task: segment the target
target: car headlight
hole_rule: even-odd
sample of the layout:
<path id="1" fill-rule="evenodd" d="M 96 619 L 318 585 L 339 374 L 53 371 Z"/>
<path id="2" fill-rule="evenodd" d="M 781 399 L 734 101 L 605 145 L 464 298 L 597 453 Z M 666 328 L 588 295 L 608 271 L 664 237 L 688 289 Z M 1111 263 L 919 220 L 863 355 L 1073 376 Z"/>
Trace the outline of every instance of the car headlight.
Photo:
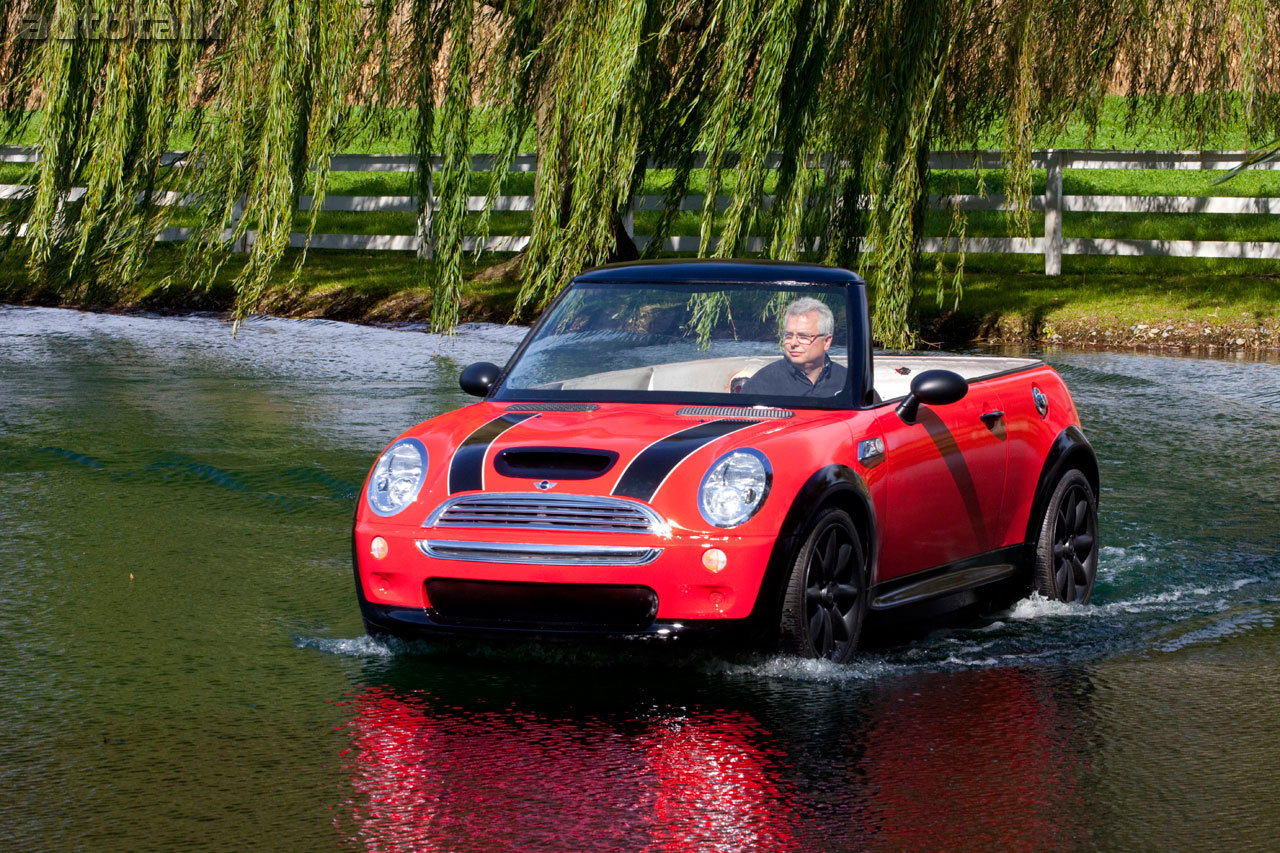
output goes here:
<path id="1" fill-rule="evenodd" d="M 725 528 L 737 526 L 751 518 L 763 503 L 768 493 L 772 478 L 771 466 L 763 454 L 753 449 L 738 449 L 721 456 L 709 469 L 700 484 L 698 500 L 700 512 L 706 521 L 717 527 Z"/>
<path id="2" fill-rule="evenodd" d="M 424 445 L 416 439 L 409 438 L 398 441 L 392 445 L 379 457 L 369 481 L 366 494 L 369 507 L 375 513 L 381 516 L 389 516 L 399 513 L 416 498 L 424 482 L 427 468 L 427 453 Z"/>

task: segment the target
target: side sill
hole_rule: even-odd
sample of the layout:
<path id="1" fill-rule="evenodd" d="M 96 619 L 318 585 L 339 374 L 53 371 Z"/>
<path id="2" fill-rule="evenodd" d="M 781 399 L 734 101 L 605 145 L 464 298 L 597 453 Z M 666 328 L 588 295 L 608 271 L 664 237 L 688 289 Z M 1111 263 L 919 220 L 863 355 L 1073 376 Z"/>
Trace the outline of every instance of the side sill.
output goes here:
<path id="1" fill-rule="evenodd" d="M 876 585 L 873 589 L 869 606 L 872 611 L 888 610 L 979 587 L 1009 578 L 1019 571 L 1023 562 L 1023 545 L 1019 544 L 999 549 L 954 563 Z"/>

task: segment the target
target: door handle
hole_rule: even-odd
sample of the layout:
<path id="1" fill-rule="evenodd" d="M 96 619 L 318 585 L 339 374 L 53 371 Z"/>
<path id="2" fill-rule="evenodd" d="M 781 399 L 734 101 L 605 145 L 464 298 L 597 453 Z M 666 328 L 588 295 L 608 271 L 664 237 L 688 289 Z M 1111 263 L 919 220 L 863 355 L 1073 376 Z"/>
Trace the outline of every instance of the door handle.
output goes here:
<path id="1" fill-rule="evenodd" d="M 992 428 L 1000 420 L 1004 417 L 1004 411 L 1000 410 L 994 410 L 982 413 L 979 417 L 988 428 Z"/>

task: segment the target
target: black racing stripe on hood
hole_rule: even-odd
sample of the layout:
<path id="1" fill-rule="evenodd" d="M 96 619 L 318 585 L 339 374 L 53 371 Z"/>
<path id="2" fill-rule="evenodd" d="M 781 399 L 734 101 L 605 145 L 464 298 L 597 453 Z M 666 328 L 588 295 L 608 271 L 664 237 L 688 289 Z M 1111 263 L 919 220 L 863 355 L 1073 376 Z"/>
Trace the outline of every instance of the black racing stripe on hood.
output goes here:
<path id="1" fill-rule="evenodd" d="M 478 491 L 483 489 L 483 471 L 484 459 L 491 444 L 505 431 L 531 417 L 536 417 L 534 413 L 507 413 L 483 425 L 471 433 L 456 449 L 450 467 L 448 481 L 448 490 L 450 494 L 463 491 Z"/>
<path id="2" fill-rule="evenodd" d="M 703 423 L 682 430 L 657 441 L 645 448 L 631 461 L 612 491 L 613 495 L 633 498 L 647 502 L 651 501 L 659 487 L 673 469 L 689 455 L 711 441 L 746 427 L 761 424 L 759 420 L 722 419 Z"/>

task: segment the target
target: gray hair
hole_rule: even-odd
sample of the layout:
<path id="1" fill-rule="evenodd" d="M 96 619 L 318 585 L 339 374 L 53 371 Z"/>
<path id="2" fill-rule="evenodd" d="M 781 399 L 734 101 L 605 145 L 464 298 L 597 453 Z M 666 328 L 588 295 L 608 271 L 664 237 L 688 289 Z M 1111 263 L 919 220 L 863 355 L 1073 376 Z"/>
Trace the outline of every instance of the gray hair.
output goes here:
<path id="1" fill-rule="evenodd" d="M 832 335 L 834 328 L 834 316 L 830 308 L 820 300 L 807 296 L 796 299 L 788 305 L 783 318 L 784 324 L 787 317 L 804 315 L 817 312 L 818 316 L 818 332 L 823 335 Z"/>

